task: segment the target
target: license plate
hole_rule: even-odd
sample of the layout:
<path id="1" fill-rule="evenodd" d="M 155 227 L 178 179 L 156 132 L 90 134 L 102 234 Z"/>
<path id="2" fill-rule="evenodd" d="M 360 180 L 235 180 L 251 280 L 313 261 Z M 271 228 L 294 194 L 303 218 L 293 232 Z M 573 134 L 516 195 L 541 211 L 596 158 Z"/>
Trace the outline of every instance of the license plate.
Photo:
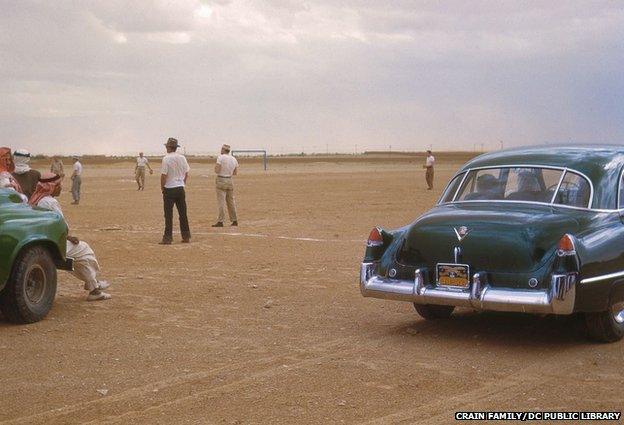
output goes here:
<path id="1" fill-rule="evenodd" d="M 469 286 L 470 279 L 469 266 L 464 264 L 455 264 L 439 263 L 437 266 L 437 281 L 438 285 L 445 286 L 461 287 L 464 288 Z"/>

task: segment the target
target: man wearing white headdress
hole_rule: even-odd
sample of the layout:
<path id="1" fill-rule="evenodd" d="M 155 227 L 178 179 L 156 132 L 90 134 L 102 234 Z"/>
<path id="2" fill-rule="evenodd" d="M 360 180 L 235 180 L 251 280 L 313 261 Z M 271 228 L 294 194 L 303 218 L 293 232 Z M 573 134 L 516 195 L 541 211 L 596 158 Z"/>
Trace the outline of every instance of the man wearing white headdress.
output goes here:
<path id="1" fill-rule="evenodd" d="M 87 301 L 97 301 L 110 299 L 111 295 L 103 291 L 105 289 L 109 287 L 109 282 L 98 280 L 97 275 L 100 268 L 94 252 L 88 244 L 74 236 L 68 236 L 66 255 L 74 260 L 74 266 L 73 275 L 84 282 L 84 289 L 88 291 Z M 29 201 L 31 205 L 57 212 L 63 217 L 63 213 L 59 202 L 55 198 L 59 196 L 62 189 L 61 177 L 51 173 L 47 173 L 40 179 L 35 192 Z"/>
<path id="2" fill-rule="evenodd" d="M 35 189 L 41 175 L 39 171 L 31 169 L 30 164 L 31 155 L 30 152 L 24 149 L 18 149 L 13 154 L 13 161 L 15 165 L 15 168 L 13 172 L 13 176 L 20 186 L 23 194 L 30 198 Z"/>

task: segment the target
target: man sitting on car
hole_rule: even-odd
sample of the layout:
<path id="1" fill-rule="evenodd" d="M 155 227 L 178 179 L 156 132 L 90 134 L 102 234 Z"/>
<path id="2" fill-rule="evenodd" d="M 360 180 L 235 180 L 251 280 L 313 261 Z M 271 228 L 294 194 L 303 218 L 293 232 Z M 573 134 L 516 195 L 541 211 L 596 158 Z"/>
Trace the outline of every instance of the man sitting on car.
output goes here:
<path id="1" fill-rule="evenodd" d="M 67 247 L 66 256 L 74 259 L 74 276 L 84 282 L 84 289 L 90 291 L 86 301 L 97 301 L 110 299 L 111 295 L 102 290 L 110 286 L 108 282 L 97 280 L 97 273 L 100 269 L 94 252 L 87 243 L 73 236 L 67 236 Z M 60 176 L 52 173 L 45 173 L 40 179 L 32 196 L 29 201 L 30 205 L 35 206 L 57 212 L 64 217 L 60 204 L 55 198 L 60 195 L 62 188 Z"/>

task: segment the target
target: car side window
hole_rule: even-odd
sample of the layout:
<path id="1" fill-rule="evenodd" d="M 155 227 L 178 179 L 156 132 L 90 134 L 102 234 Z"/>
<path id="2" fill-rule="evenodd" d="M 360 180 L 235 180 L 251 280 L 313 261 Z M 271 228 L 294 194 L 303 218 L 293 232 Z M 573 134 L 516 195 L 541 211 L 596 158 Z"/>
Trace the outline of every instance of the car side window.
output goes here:
<path id="1" fill-rule="evenodd" d="M 554 202 L 555 204 L 578 207 L 587 208 L 589 204 L 591 192 L 589 183 L 585 178 L 580 175 L 570 171 L 567 171 L 556 194 Z"/>
<path id="2" fill-rule="evenodd" d="M 441 198 L 439 203 L 451 202 L 465 173 L 461 173 L 454 178 L 448 186 Z"/>

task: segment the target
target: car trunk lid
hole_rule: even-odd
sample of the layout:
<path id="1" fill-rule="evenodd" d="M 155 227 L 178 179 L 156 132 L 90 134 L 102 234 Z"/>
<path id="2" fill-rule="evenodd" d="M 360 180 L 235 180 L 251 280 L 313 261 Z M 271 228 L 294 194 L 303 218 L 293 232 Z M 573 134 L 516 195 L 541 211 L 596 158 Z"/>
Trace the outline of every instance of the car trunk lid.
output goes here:
<path id="1" fill-rule="evenodd" d="M 555 215 L 551 206 L 514 203 L 505 205 L 494 203 L 466 203 L 438 206 L 412 224 L 405 234 L 403 245 L 399 253 L 398 259 L 402 264 L 420 267 L 425 266 L 433 268 L 438 263 L 456 263 L 455 248 L 459 246 L 461 254 L 456 262 L 469 265 L 472 272 L 479 271 L 518 273 L 526 273 L 539 269 L 553 252 L 558 241 L 565 233 L 574 233 L 580 224 L 571 216 L 559 213 Z"/>

